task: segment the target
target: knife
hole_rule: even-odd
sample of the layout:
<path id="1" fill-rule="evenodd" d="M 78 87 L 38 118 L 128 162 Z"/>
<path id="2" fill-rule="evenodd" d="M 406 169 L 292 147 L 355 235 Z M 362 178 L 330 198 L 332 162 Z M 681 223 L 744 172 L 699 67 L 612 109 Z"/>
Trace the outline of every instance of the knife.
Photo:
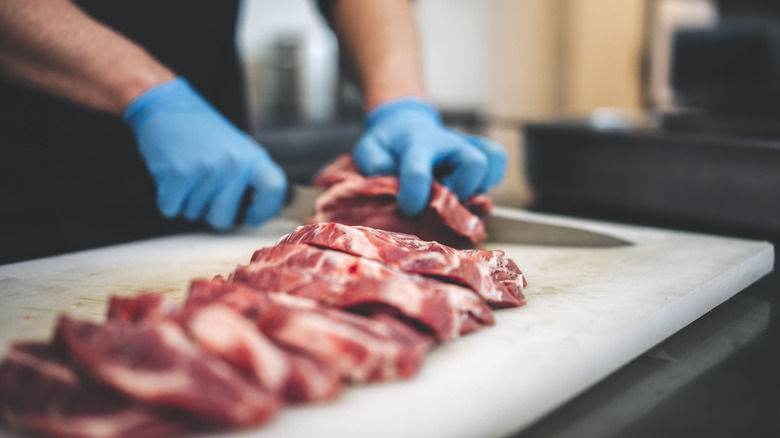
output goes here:
<path id="1" fill-rule="evenodd" d="M 632 243 L 613 236 L 583 229 L 531 220 L 522 217 L 523 213 L 518 210 L 500 207 L 495 207 L 490 214 L 483 218 L 490 242 L 550 246 L 595 247 L 610 247 L 631 245 Z M 315 202 L 325 189 L 293 184 L 289 188 L 285 205 L 278 216 L 304 223 L 313 215 Z"/>
<path id="2" fill-rule="evenodd" d="M 326 190 L 322 188 L 293 184 L 288 187 L 285 204 L 282 208 L 279 214 L 280 217 L 291 219 L 304 223 L 313 215 L 315 202 L 317 198 Z"/>
<path id="3" fill-rule="evenodd" d="M 523 217 L 523 212 L 518 210 L 500 207 L 494 207 L 490 214 L 483 218 L 488 236 L 488 242 L 550 246 L 589 247 L 614 247 L 632 245 L 632 243 L 614 236 L 575 227 L 553 224 L 541 221 L 529 220 Z"/>

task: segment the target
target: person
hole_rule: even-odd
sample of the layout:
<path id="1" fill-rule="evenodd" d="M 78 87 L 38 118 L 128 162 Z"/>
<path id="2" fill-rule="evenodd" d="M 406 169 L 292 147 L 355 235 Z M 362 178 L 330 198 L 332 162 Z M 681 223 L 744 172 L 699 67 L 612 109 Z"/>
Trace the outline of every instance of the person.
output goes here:
<path id="1" fill-rule="evenodd" d="M 0 0 L 0 140 L 4 157 L 0 162 L 0 264 L 187 230 L 231 228 L 239 216 L 249 226 L 257 226 L 275 215 L 283 204 L 287 183 L 284 172 L 263 148 L 246 134 L 239 63 L 234 45 L 239 0 L 35 0 Z M 336 33 L 341 50 L 363 94 L 366 112 L 365 132 L 351 152 L 359 170 L 367 175 L 396 174 L 401 182 L 397 200 L 404 215 L 415 216 L 425 208 L 435 174 L 463 200 L 498 184 L 506 171 L 504 148 L 484 138 L 463 135 L 443 125 L 437 108 L 425 97 L 417 31 L 411 0 L 318 0 L 319 7 Z M 245 213 L 238 211 L 246 191 L 254 193 Z"/>

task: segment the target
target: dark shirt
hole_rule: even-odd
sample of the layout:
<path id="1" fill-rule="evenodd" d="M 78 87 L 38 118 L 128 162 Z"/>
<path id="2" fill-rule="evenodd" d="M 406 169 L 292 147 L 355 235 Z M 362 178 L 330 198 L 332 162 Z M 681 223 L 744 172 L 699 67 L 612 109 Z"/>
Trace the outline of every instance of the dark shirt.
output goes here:
<path id="1" fill-rule="evenodd" d="M 94 111 L 47 96 L 7 82 L 0 82 L 0 140 L 4 157 L 0 162 L 0 264 L 15 261 L 205 227 L 180 220 L 169 220 L 162 217 L 155 204 L 156 188 L 137 149 L 132 133 L 118 117 Z M 234 42 L 238 0 L 132 0 L 79 0 L 77 4 L 90 15 L 142 46 L 161 62 L 185 78 L 219 110 L 240 127 L 245 125 L 240 76 Z"/>
<path id="2" fill-rule="evenodd" d="M 131 130 L 116 116 L 94 111 L 47 96 L 0 79 L 0 149 L 4 153 L 0 165 L 0 264 L 179 232 L 209 229 L 204 223 L 164 218 L 156 207 L 156 187 L 137 149 Z M 162 63 L 184 78 L 222 113 L 242 129 L 246 126 L 243 84 L 234 42 L 239 1 L 235 0 L 75 0 L 85 12 L 143 47 Z M 326 19 L 331 16 L 335 0 L 316 0 Z"/>

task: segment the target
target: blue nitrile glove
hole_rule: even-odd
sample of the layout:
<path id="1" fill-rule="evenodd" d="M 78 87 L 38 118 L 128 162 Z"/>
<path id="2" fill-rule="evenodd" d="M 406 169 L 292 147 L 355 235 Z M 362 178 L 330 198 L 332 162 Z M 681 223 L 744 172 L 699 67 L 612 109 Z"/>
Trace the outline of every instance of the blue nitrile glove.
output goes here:
<path id="1" fill-rule="evenodd" d="M 157 186 L 157 204 L 163 215 L 170 218 L 180 215 L 191 221 L 203 219 L 215 229 L 225 229 L 233 226 L 245 191 L 252 189 L 254 195 L 245 215 L 246 225 L 257 225 L 277 214 L 286 194 L 287 180 L 282 170 L 261 146 L 225 118 L 191 87 L 185 79 L 176 78 L 151 88 L 132 101 L 125 111 L 124 118 L 135 134 L 140 152 Z"/>
<path id="2" fill-rule="evenodd" d="M 434 176 L 434 170 L 447 172 L 440 181 L 463 201 L 478 193 L 485 192 L 503 180 L 506 168 L 506 153 L 501 146 L 482 137 L 464 135 L 443 125 L 439 114 L 435 107 L 425 99 L 414 97 L 402 97 L 381 104 L 368 113 L 366 120 L 366 131 L 353 150 L 353 158 L 358 170 L 369 176 L 388 174 L 399 176 L 399 191 L 397 199 L 402 213 L 407 216 L 414 216 L 422 212 L 428 204 L 431 186 Z"/>

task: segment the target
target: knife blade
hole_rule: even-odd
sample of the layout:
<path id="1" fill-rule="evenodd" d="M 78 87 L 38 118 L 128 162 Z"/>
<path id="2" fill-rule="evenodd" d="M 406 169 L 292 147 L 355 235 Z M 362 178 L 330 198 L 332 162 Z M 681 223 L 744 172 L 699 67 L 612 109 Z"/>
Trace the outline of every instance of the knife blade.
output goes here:
<path id="1" fill-rule="evenodd" d="M 315 202 L 317 198 L 324 192 L 323 188 L 292 184 L 289 187 L 285 204 L 282 208 L 279 214 L 280 217 L 291 219 L 304 223 L 313 215 Z"/>
<path id="2" fill-rule="evenodd" d="M 520 211 L 500 207 L 496 207 L 484 219 L 489 242 L 550 246 L 591 247 L 612 247 L 632 245 L 632 243 L 614 236 L 584 229 L 532 220 L 523 217 Z"/>
<path id="3" fill-rule="evenodd" d="M 632 243 L 614 236 L 578 228 L 531 220 L 522 217 L 521 211 L 496 206 L 489 215 L 484 218 L 486 229 L 491 242 L 552 246 L 593 247 L 610 247 L 632 245 Z M 294 184 L 289 187 L 285 204 L 280 212 L 279 217 L 292 219 L 305 224 L 313 214 L 315 201 L 326 189 Z"/>

